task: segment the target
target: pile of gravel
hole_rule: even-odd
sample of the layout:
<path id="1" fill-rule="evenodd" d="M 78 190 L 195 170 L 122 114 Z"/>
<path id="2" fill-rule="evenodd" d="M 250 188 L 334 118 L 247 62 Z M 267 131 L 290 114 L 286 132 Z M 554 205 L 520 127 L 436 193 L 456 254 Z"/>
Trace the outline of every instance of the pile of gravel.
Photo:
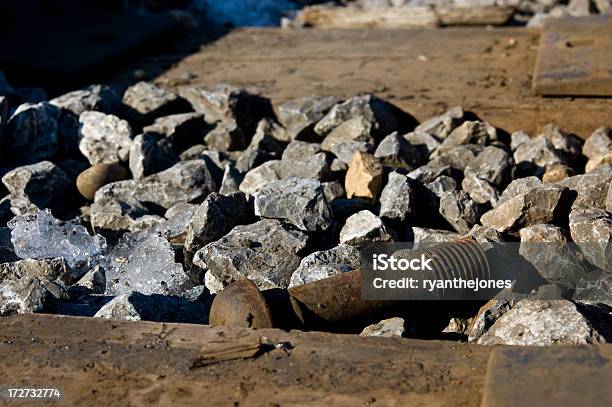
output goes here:
<path id="1" fill-rule="evenodd" d="M 409 114 L 370 94 L 342 100 L 332 96 L 310 96 L 272 106 L 266 98 L 226 84 L 207 89 L 191 86 L 172 91 L 141 81 L 121 93 L 105 85 L 95 85 L 46 101 L 18 104 L 14 89 L 0 80 L 0 88 L 9 98 L 0 98 L 0 106 L 12 105 L 0 122 L 3 196 L 0 200 L 0 314 L 43 312 L 128 319 L 206 323 L 212 296 L 237 279 L 248 277 L 261 289 L 293 287 L 359 268 L 360 246 L 369 241 L 447 242 L 468 235 L 501 241 L 576 242 L 591 268 L 600 268 L 600 278 L 583 286 L 567 287 L 577 294 L 586 289 L 599 303 L 586 304 L 577 297 L 532 303 L 533 299 L 497 298 L 469 317 L 454 317 L 446 330 L 483 343 L 549 344 L 603 342 L 609 339 L 612 273 L 612 130 L 601 127 L 584 141 L 551 124 L 538 134 L 506 133 L 456 107 L 419 124 Z M 542 294 L 555 278 L 542 270 Z M 537 254 L 524 253 L 525 258 L 537 262 Z M 394 319 L 392 332 L 404 332 Z M 418 333 L 418 325 L 404 331 Z"/>

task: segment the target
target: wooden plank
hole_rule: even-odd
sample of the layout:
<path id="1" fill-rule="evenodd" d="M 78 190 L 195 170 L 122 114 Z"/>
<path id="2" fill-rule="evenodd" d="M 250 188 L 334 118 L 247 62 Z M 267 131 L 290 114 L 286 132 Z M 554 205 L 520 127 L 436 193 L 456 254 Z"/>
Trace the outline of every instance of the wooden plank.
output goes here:
<path id="1" fill-rule="evenodd" d="M 542 35 L 535 69 L 533 86 L 535 91 L 541 95 L 568 96 L 612 96 L 612 16 L 597 16 L 582 18 L 570 18 L 550 21 L 545 27 Z"/>
<path id="2" fill-rule="evenodd" d="M 380 28 L 395 29 L 444 26 L 471 26 L 502 25 L 507 22 L 515 10 L 513 6 L 454 7 L 400 7 L 365 9 L 357 7 L 343 7 L 312 6 L 301 9 L 292 25 L 300 27 L 347 29 Z"/>
<path id="3" fill-rule="evenodd" d="M 355 7 L 333 7 L 311 6 L 301 10 L 296 17 L 295 22 L 298 26 L 303 26 L 321 28 L 348 28 L 352 29 L 367 28 L 403 28 L 426 27 L 436 27 L 438 24 L 438 19 L 434 11 L 428 7 L 410 7 L 375 9 L 363 9 Z"/>
<path id="4" fill-rule="evenodd" d="M 489 360 L 483 397 L 482 407 L 503 407 L 526 406 L 542 407 L 555 406 L 612 406 L 612 388 L 609 383 L 612 376 L 612 345 L 586 346 L 579 347 L 561 346 L 543 347 L 536 351 L 532 348 L 516 347 L 495 348 Z"/>
<path id="5" fill-rule="evenodd" d="M 612 100 L 601 98 L 563 98 L 545 99 L 535 95 L 532 89 L 532 78 L 540 30 L 504 27 L 492 29 L 476 28 L 450 28 L 431 30 L 326 30 L 304 29 L 249 29 L 237 30 L 186 58 L 156 80 L 170 89 L 187 84 L 209 86 L 224 82 L 246 87 L 271 99 L 275 105 L 294 98 L 310 95 L 334 95 L 345 98 L 361 93 L 372 93 L 393 103 L 422 121 L 453 106 L 460 105 L 507 132 L 523 130 L 534 136 L 546 123 L 555 123 L 568 131 L 587 138 L 598 126 L 612 126 Z"/>

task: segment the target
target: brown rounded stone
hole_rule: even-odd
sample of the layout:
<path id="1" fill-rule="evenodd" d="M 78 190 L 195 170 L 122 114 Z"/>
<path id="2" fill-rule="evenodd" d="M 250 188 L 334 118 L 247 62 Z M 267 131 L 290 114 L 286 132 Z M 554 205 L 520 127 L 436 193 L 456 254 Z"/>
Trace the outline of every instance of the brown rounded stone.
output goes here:
<path id="1" fill-rule="evenodd" d="M 126 168 L 117 163 L 110 164 L 98 164 L 91 167 L 82 172 L 78 177 L 76 181 L 77 188 L 81 195 L 89 201 L 93 201 L 96 191 L 105 185 L 114 182 L 124 180 L 129 178 L 129 173 Z"/>

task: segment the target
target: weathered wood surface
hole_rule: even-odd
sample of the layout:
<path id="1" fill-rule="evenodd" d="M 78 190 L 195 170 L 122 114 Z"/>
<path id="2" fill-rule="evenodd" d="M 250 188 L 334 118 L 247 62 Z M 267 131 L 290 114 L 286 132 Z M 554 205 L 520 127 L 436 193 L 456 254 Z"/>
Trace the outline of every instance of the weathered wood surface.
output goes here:
<path id="1" fill-rule="evenodd" d="M 372 9 L 364 9 L 356 7 L 333 7 L 312 6 L 303 8 L 297 15 L 293 25 L 329 29 L 348 29 L 381 28 L 397 29 L 445 26 L 473 26 L 502 25 L 507 22 L 514 12 L 515 8 L 511 6 L 457 7 L 403 7 Z"/>
<path id="2" fill-rule="evenodd" d="M 233 329 L 200 325 L 115 321 L 45 315 L 20 315 L 0 319 L 0 381 L 1 385 L 60 387 L 64 393 L 64 405 L 227 405 L 338 406 L 351 405 L 396 406 L 414 405 L 441 406 L 503 406 L 515 399 L 531 406 L 566 405 L 577 398 L 570 392 L 586 392 L 584 400 L 599 400 L 594 405 L 609 405 L 610 389 L 602 382 L 610 377 L 612 346 L 556 347 L 490 347 L 461 343 L 390 338 L 366 338 L 357 336 L 295 331 Z M 0 400 L 0 405 L 21 405 L 16 403 Z"/>
<path id="3" fill-rule="evenodd" d="M 571 96 L 612 96 L 612 16 L 602 16 L 553 20 L 547 23 L 542 34 L 534 76 L 533 88 L 540 95 Z"/>
<path id="4" fill-rule="evenodd" d="M 223 82 L 246 86 L 280 103 L 288 99 L 315 94 L 331 94 L 346 97 L 365 92 L 373 93 L 392 102 L 422 121 L 452 106 L 461 105 L 494 125 L 507 131 L 523 130 L 533 135 L 545 124 L 552 122 L 583 137 L 587 137 L 600 125 L 612 126 L 612 99 L 594 98 L 543 98 L 534 94 L 532 87 L 532 77 L 539 40 L 540 31 L 521 28 L 448 28 L 432 30 L 361 30 L 253 29 L 237 30 L 185 59 L 161 76 L 157 81 L 170 87 L 188 84 L 212 85 Z"/>

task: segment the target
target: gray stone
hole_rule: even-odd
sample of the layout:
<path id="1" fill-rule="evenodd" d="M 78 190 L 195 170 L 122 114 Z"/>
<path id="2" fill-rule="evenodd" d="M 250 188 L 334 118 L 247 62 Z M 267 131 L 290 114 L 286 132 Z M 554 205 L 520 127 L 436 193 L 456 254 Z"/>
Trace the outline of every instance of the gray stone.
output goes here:
<path id="1" fill-rule="evenodd" d="M 79 120 L 81 124 L 80 130 L 81 138 L 79 145 L 79 149 L 92 165 L 103 163 L 113 163 L 119 161 L 127 161 L 132 141 L 132 131 L 128 122 L 115 116 L 93 111 L 86 111 L 80 115 Z"/>
<path id="2" fill-rule="evenodd" d="M 585 169 L 585 173 L 589 173 L 594 171 L 600 167 L 609 166 L 607 165 L 612 165 L 612 153 L 608 153 L 608 154 L 596 156 L 590 159 L 586 164 Z"/>
<path id="3" fill-rule="evenodd" d="M 515 345 L 546 346 L 556 344 L 564 344 L 581 345 L 597 343 L 606 343 L 611 337 L 610 328 L 605 321 L 605 312 L 597 307 L 560 300 L 549 301 L 526 299 L 519 302 L 502 316 L 478 339 L 477 343 L 485 345 Z"/>
<path id="4" fill-rule="evenodd" d="M 281 160 L 272 160 L 266 162 L 259 166 L 251 170 L 245 174 L 244 178 L 240 184 L 239 190 L 248 196 L 252 196 L 260 189 L 268 183 L 281 179 L 280 173 L 281 171 Z"/>
<path id="5" fill-rule="evenodd" d="M 497 204 L 500 196 L 499 190 L 487 180 L 480 178 L 473 173 L 466 171 L 465 176 L 462 182 L 462 190 L 468 193 L 471 199 L 480 204 L 491 204 L 494 208 Z"/>
<path id="6" fill-rule="evenodd" d="M 528 192 L 519 194 L 512 198 L 498 204 L 498 206 L 484 214 L 481 219 L 482 225 L 494 228 L 500 232 L 515 231 L 523 227 L 538 224 L 548 223 L 561 220 L 567 215 L 567 200 L 568 192 L 567 188 L 552 184 L 546 184 L 533 188 Z"/>
<path id="7" fill-rule="evenodd" d="M 138 179 L 164 170 L 170 167 L 178 161 L 178 157 L 174 153 L 172 144 L 170 139 L 157 133 L 144 133 L 135 137 L 131 144 L 129 152 L 129 166 L 134 178 Z"/>
<path id="8" fill-rule="evenodd" d="M 584 257 L 576 247 L 570 243 L 569 232 L 556 226 L 545 224 L 523 227 L 519 232 L 521 243 L 519 249 L 519 254 L 531 263 L 541 276 L 551 283 L 556 283 L 568 287 L 574 286 L 578 280 L 586 274 L 588 270 L 584 263 Z"/>
<path id="9" fill-rule="evenodd" d="M 592 134 L 585 142 L 583 146 L 582 151 L 585 156 L 589 158 L 593 158 L 597 156 L 604 155 L 612 152 L 612 131 L 608 128 L 604 127 L 600 127 L 592 133 Z"/>
<path id="10" fill-rule="evenodd" d="M 499 187 L 503 187 L 509 183 L 512 175 L 513 161 L 512 157 L 505 151 L 496 147 L 490 146 L 485 148 L 482 152 L 465 167 L 465 176 L 472 175 L 480 179 L 485 180 L 494 185 Z"/>
<path id="11" fill-rule="evenodd" d="M 10 193 L 11 209 L 17 216 L 25 213 L 32 209 L 36 208 L 40 209 L 47 208 L 56 214 L 64 212 L 67 205 L 66 199 L 71 187 L 70 181 L 64 172 L 59 167 L 48 161 L 43 161 L 36 164 L 20 167 L 9 172 L 2 177 L 2 182 L 6 187 Z"/>
<path id="12" fill-rule="evenodd" d="M 167 240 L 159 235 L 146 232 L 138 232 L 125 234 L 108 252 L 108 264 L 106 265 L 107 295 L 118 295 L 134 290 L 146 294 L 180 294 L 188 285 L 188 278 L 180 264 L 175 262 L 174 252 Z"/>
<path id="13" fill-rule="evenodd" d="M 235 192 L 239 192 L 239 187 L 245 176 L 239 172 L 233 165 L 226 164 L 224 168 L 224 172 L 219 190 L 219 193 L 226 196 Z"/>
<path id="14" fill-rule="evenodd" d="M 315 252 L 302 259 L 299 266 L 293 273 L 291 277 L 289 287 L 292 287 L 320 280 L 342 273 L 353 271 L 360 267 L 360 254 L 358 249 L 350 245 L 341 244 L 331 249 Z"/>
<path id="15" fill-rule="evenodd" d="M 197 205 L 186 203 L 180 203 L 168 209 L 164 215 L 166 221 L 156 226 L 153 230 L 168 240 L 170 244 L 183 246 L 186 238 L 188 226 L 192 218 L 198 207 Z"/>
<path id="16" fill-rule="evenodd" d="M 188 101 L 196 112 L 204 114 L 205 119 L 208 123 L 212 124 L 219 121 L 225 121 L 234 120 L 242 129 L 249 129 L 257 123 L 262 116 L 262 111 L 267 103 L 265 99 L 249 93 L 245 90 L 225 84 L 221 84 L 210 89 L 206 89 L 199 87 L 184 87 L 179 89 L 179 95 Z"/>
<path id="17" fill-rule="evenodd" d="M 347 244 L 354 246 L 359 246 L 366 242 L 390 242 L 394 240 L 393 238 L 380 218 L 368 210 L 363 210 L 348 217 L 340 233 L 340 243 Z"/>
<path id="18" fill-rule="evenodd" d="M 338 98 L 334 96 L 311 96 L 287 101 L 277 107 L 276 111 L 279 122 L 286 128 L 289 139 L 288 141 L 308 137 L 310 133 L 314 131 L 314 126 L 333 106 L 339 102 Z"/>
<path id="19" fill-rule="evenodd" d="M 555 164 L 567 164 L 566 159 L 560 155 L 551 142 L 545 136 L 541 135 L 524 142 L 517 147 L 513 155 L 514 160 L 517 166 L 526 172 L 537 175 L 542 175 L 547 166 Z"/>
<path id="20" fill-rule="evenodd" d="M 415 248 L 417 248 L 419 244 L 426 246 L 435 243 L 444 243 L 456 241 L 462 237 L 461 234 L 454 232 L 445 230 L 415 227 L 410 227 L 407 234 L 407 239 L 415 244 Z"/>
<path id="21" fill-rule="evenodd" d="M 62 285 L 70 280 L 65 263 L 58 259 L 35 260 L 29 259 L 15 262 L 0 264 L 0 316 L 15 314 L 41 312 L 53 312 L 59 300 L 67 298 L 67 295 Z"/>
<path id="22" fill-rule="evenodd" d="M 421 132 L 428 133 L 439 138 L 444 139 L 458 126 L 459 126 L 464 117 L 464 112 L 462 107 L 458 106 L 450 109 L 441 115 L 433 117 L 420 124 L 415 128 L 415 132 Z"/>
<path id="23" fill-rule="evenodd" d="M 426 189 L 438 198 L 445 192 L 457 190 L 457 183 L 454 179 L 450 177 L 445 175 L 441 175 L 430 182 L 425 184 Z"/>
<path id="24" fill-rule="evenodd" d="M 606 202 L 606 210 L 610 213 L 612 213 L 612 181 L 611 181 L 608 188 L 608 192 Z"/>
<path id="25" fill-rule="evenodd" d="M 245 277 L 251 279 L 260 289 L 275 288 L 287 288 L 292 274 L 299 265 L 300 261 L 299 253 L 306 247 L 308 235 L 278 220 L 272 219 L 265 219 L 253 224 L 242 226 L 237 226 L 225 236 L 219 240 L 209 244 L 195 254 L 194 264 L 203 269 L 208 270 L 216 277 L 226 285 L 238 279 Z"/>
<path id="26" fill-rule="evenodd" d="M 128 231 L 132 232 L 152 230 L 165 222 L 164 218 L 160 216 L 152 214 L 142 203 L 135 199 L 130 197 L 119 199 L 106 196 L 102 196 L 97 198 L 90 208 L 90 217 L 91 225 L 94 230 L 108 231 Z"/>
<path id="27" fill-rule="evenodd" d="M 201 144 L 197 144 L 182 152 L 179 156 L 180 161 L 188 161 L 202 158 L 204 152 L 208 151 L 208 146 Z"/>
<path id="28" fill-rule="evenodd" d="M 485 122 L 477 121 L 466 121 L 455 129 L 445 138 L 440 146 L 436 151 L 437 155 L 453 147 L 460 145 L 471 144 L 484 145 L 489 142 L 497 139 L 496 129 L 492 126 Z"/>
<path id="29" fill-rule="evenodd" d="M 375 141 L 371 135 L 372 125 L 368 120 L 361 116 L 357 116 L 346 121 L 340 124 L 331 131 L 324 139 L 321 144 L 321 149 L 333 153 L 339 159 L 349 164 L 353 155 L 356 151 L 367 152 L 373 152 Z"/>
<path id="30" fill-rule="evenodd" d="M 268 119 L 263 119 L 258 123 L 256 132 L 248 147 L 243 151 L 236 162 L 236 167 L 240 172 L 244 173 L 260 165 L 266 161 L 280 158 L 283 151 L 283 147 L 273 136 L 275 129 L 278 125 Z"/>
<path id="31" fill-rule="evenodd" d="M 419 153 L 423 157 L 428 157 L 438 148 L 441 143 L 439 139 L 432 135 L 428 133 L 424 132 L 418 132 L 414 131 L 403 136 L 406 141 L 416 148 Z"/>
<path id="32" fill-rule="evenodd" d="M 148 296 L 135 291 L 119 295 L 100 308 L 94 316 L 96 317 L 114 320 L 135 321 L 143 321 L 208 324 L 209 305 L 199 300 L 193 301 L 181 297 L 153 294 Z"/>
<path id="33" fill-rule="evenodd" d="M 24 259 L 32 258 L 36 259 L 53 258 L 63 258 L 70 268 L 71 276 L 76 279 L 95 266 L 99 260 L 99 256 L 103 255 L 107 247 L 105 239 L 100 235 L 91 236 L 85 227 L 80 225 L 73 221 L 64 222 L 54 218 L 49 211 L 36 211 L 13 218 L 8 225 L 11 229 L 11 239 L 17 256 Z"/>
<path id="34" fill-rule="evenodd" d="M 450 191 L 443 194 L 440 199 L 440 203 L 439 212 L 458 233 L 468 233 L 471 228 L 478 222 L 483 212 L 483 207 L 470 198 L 467 192 L 463 191 Z"/>
<path id="35" fill-rule="evenodd" d="M 500 204 L 521 194 L 528 192 L 532 189 L 538 186 L 542 185 L 542 181 L 538 178 L 534 176 L 528 176 L 530 177 L 520 178 L 513 181 L 505 188 L 499 199 L 498 204 Z"/>
<path id="36" fill-rule="evenodd" d="M 236 226 L 248 222 L 250 218 L 250 210 L 245 199 L 245 195 L 239 192 L 226 196 L 215 193 L 211 193 L 197 209 L 188 224 L 185 242 L 185 248 L 188 253 L 194 253 L 205 245 L 221 238 Z"/>
<path id="37" fill-rule="evenodd" d="M 2 145 L 2 149 L 5 153 L 5 159 L 18 164 L 33 164 L 51 158 L 59 151 L 61 140 L 59 122 L 61 113 L 59 108 L 48 103 L 44 102 L 36 104 L 21 104 L 9 119 Z M 6 152 L 11 152 L 8 157 Z"/>
<path id="38" fill-rule="evenodd" d="M 495 322 L 514 307 L 520 299 L 511 293 L 507 293 L 506 291 L 502 291 L 497 297 L 489 301 L 481 307 L 478 313 L 474 318 L 473 322 L 469 330 L 468 341 L 471 342 L 477 342 Z"/>
<path id="39" fill-rule="evenodd" d="M 344 189 L 339 181 L 332 181 L 330 182 L 326 182 L 322 183 L 323 190 L 326 200 L 330 203 L 336 199 L 345 197 L 346 195 Z"/>
<path id="40" fill-rule="evenodd" d="M 106 277 L 105 272 L 103 268 L 99 266 L 95 266 L 92 270 L 89 271 L 75 283 L 75 286 L 82 288 L 88 292 L 96 294 L 103 294 L 106 290 Z"/>
<path id="41" fill-rule="evenodd" d="M 474 225 L 470 231 L 466 236 L 472 238 L 477 242 L 483 244 L 493 242 L 497 242 L 502 243 L 506 241 L 501 234 L 495 229 L 479 225 Z"/>
<path id="42" fill-rule="evenodd" d="M 379 144 L 374 154 L 375 157 L 380 159 L 383 166 L 392 168 L 393 169 L 404 169 L 411 170 L 418 167 L 423 164 L 426 159 L 417 149 L 409 143 L 401 136 L 394 132 L 383 139 Z"/>
<path id="43" fill-rule="evenodd" d="M 333 221 L 330 207 L 327 202 L 320 182 L 309 178 L 290 177 L 286 179 L 271 182 L 265 185 L 254 194 L 254 205 L 255 215 L 266 218 L 281 219 L 287 221 L 301 230 L 314 232 L 327 230 Z"/>
<path id="44" fill-rule="evenodd" d="M 363 95 L 354 97 L 332 107 L 330 111 L 315 125 L 315 132 L 324 137 L 341 124 L 352 118 L 358 117 L 362 117 L 369 122 L 374 133 L 380 135 L 385 135 L 397 130 L 399 126 L 391 105 L 380 99 L 372 95 Z"/>
<path id="45" fill-rule="evenodd" d="M 470 322 L 471 324 L 471 319 L 466 319 L 454 317 L 449 320 L 448 325 L 441 332 L 447 333 L 451 333 L 465 335 L 468 333 Z"/>
<path id="46" fill-rule="evenodd" d="M 447 165 L 456 170 L 463 172 L 466 168 L 483 150 L 483 146 L 474 144 L 467 144 L 465 145 L 461 145 L 450 147 L 444 150 L 437 150 L 435 154 L 437 156 L 427 164 L 434 165 L 440 166 Z"/>
<path id="47" fill-rule="evenodd" d="M 415 214 L 415 201 L 416 196 L 415 185 L 415 181 L 402 174 L 395 172 L 391 172 L 388 177 L 388 181 L 381 193 L 380 200 L 380 210 L 379 215 L 382 218 L 403 222 Z"/>
<path id="48" fill-rule="evenodd" d="M 11 232 L 10 228 L 6 227 L 0 227 L 0 263 L 4 263 L 13 262 L 19 260 L 19 259 L 15 252 L 13 245 L 11 241 Z"/>
<path id="49" fill-rule="evenodd" d="M 542 135 L 549 140 L 557 152 L 566 159 L 567 162 L 571 164 L 576 164 L 582 154 L 582 146 L 583 142 L 578 138 L 567 133 L 562 130 L 557 126 L 552 124 L 546 124 L 542 130 L 541 136 Z"/>
<path id="50" fill-rule="evenodd" d="M 570 212 L 569 221 L 570 232 L 573 240 L 580 248 L 587 259 L 594 265 L 608 271 L 612 271 L 612 215 L 604 210 L 595 208 L 591 209 L 575 209 Z"/>
<path id="51" fill-rule="evenodd" d="M 605 209 L 610 181 L 612 178 L 612 166 L 601 167 L 601 172 L 594 172 L 587 174 L 578 175 L 564 179 L 557 184 L 569 188 L 571 197 L 574 198 L 572 205 L 572 209 L 583 209 L 594 208 Z"/>
<path id="52" fill-rule="evenodd" d="M 511 141 L 510 145 L 511 149 L 513 152 L 522 144 L 529 141 L 530 140 L 530 136 L 526 133 L 522 131 L 517 131 L 511 134 Z"/>
<path id="53" fill-rule="evenodd" d="M 216 186 L 206 162 L 202 160 L 193 160 L 191 161 L 182 161 L 167 170 L 145 177 L 139 180 L 131 180 L 121 181 L 105 185 L 96 192 L 94 202 L 104 198 L 113 198 L 120 201 L 128 202 L 132 199 L 162 208 L 167 209 L 179 203 L 195 203 L 200 202 L 211 192 L 216 191 Z"/>
<path id="54" fill-rule="evenodd" d="M 404 325 L 405 323 L 403 319 L 398 317 L 383 320 L 378 323 L 372 325 L 366 326 L 360 334 L 360 336 L 369 337 L 401 338 L 405 331 Z"/>
<path id="55" fill-rule="evenodd" d="M 164 116 L 175 113 L 182 113 L 189 110 L 189 105 L 175 93 L 161 88 L 152 83 L 141 81 L 127 88 L 123 96 L 122 101 L 123 105 L 127 107 L 128 111 L 127 113 L 134 120 L 140 122 L 152 122 L 156 117 Z"/>
<path id="56" fill-rule="evenodd" d="M 209 271 L 207 271 L 204 276 L 204 284 L 211 294 L 216 294 L 223 290 L 225 286 L 221 280 L 220 280 L 216 277 Z"/>
<path id="57" fill-rule="evenodd" d="M 206 145 L 211 149 L 221 151 L 231 151 L 244 149 L 247 145 L 247 141 L 243 130 L 239 127 L 235 121 L 231 120 L 231 121 L 218 122 L 214 128 L 208 132 L 204 138 Z"/>
<path id="58" fill-rule="evenodd" d="M 175 152 L 180 153 L 192 146 L 202 142 L 202 138 L 208 127 L 202 115 L 197 113 L 181 113 L 160 117 L 155 119 L 154 123 L 143 128 L 143 133 L 152 132 L 162 134 L 170 140 Z"/>
<path id="59" fill-rule="evenodd" d="M 78 116 L 87 111 L 98 111 L 109 114 L 116 114 L 120 108 L 121 102 L 121 98 L 117 92 L 112 88 L 106 85 L 92 85 L 87 88 L 70 92 L 50 100 L 49 103 L 58 107 L 69 111 Z"/>
<path id="60" fill-rule="evenodd" d="M 452 175 L 452 170 L 451 166 L 433 162 L 429 161 L 431 162 L 418 168 L 408 173 L 408 177 L 420 182 L 424 183 L 428 183 L 433 182 L 437 178 L 441 176 L 448 176 Z"/>
<path id="61" fill-rule="evenodd" d="M 299 177 L 316 179 L 322 181 L 330 178 L 330 159 L 325 152 L 320 151 L 320 145 L 315 143 L 308 143 L 300 141 L 292 141 L 285 149 L 282 155 L 280 173 L 282 178 L 295 177 Z"/>

